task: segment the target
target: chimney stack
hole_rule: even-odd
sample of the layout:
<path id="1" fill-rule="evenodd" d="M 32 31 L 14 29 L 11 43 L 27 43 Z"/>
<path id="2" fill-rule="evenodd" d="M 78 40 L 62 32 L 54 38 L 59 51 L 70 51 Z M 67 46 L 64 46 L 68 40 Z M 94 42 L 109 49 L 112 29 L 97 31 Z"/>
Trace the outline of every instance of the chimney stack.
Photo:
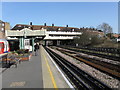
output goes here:
<path id="1" fill-rule="evenodd" d="M 68 27 L 68 25 L 65 26 Z"/>
<path id="2" fill-rule="evenodd" d="M 30 22 L 30 25 L 32 25 L 32 22 Z"/>
<path id="3" fill-rule="evenodd" d="M 54 24 L 51 25 L 54 26 Z"/>
<path id="4" fill-rule="evenodd" d="M 45 22 L 44 25 L 45 26 L 47 26 Z"/>

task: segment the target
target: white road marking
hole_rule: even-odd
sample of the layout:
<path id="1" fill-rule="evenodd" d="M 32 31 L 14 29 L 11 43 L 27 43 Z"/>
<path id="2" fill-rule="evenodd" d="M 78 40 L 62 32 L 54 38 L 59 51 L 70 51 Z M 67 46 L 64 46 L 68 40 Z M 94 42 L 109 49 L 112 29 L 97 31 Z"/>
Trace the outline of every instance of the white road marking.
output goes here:
<path id="1" fill-rule="evenodd" d="M 53 60 L 51 57 L 44 48 L 43 48 L 45 52 L 46 52 L 50 59 L 58 70 L 63 77 L 66 82 L 69 86 L 70 88 L 74 88 L 72 85 L 65 76 L 62 72 L 57 65 Z"/>

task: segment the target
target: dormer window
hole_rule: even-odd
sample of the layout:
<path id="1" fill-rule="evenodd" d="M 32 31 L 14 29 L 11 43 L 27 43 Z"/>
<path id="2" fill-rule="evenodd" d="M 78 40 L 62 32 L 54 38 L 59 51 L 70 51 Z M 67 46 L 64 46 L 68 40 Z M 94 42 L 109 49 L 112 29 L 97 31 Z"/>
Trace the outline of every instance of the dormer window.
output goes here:
<path id="1" fill-rule="evenodd" d="M 2 23 L 2 26 L 4 26 L 4 23 Z"/>
<path id="2" fill-rule="evenodd" d="M 18 25 L 18 27 L 21 27 L 21 25 Z"/>
<path id="3" fill-rule="evenodd" d="M 75 29 L 72 29 L 73 32 Z"/>
<path id="4" fill-rule="evenodd" d="M 4 28 L 1 28 L 2 31 L 4 31 Z"/>
<path id="5" fill-rule="evenodd" d="M 40 29 L 45 29 L 43 27 Z"/>
<path id="6" fill-rule="evenodd" d="M 62 29 L 58 28 L 59 31 Z"/>

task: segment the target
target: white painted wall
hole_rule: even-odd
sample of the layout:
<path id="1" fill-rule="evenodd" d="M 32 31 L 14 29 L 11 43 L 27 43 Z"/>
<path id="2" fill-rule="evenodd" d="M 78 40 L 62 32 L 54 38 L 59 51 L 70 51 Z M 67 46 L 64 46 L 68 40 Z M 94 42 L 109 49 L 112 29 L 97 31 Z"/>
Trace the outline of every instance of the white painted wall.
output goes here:
<path id="1" fill-rule="evenodd" d="M 16 38 L 9 38 L 12 36 L 16 36 L 14 37 L 19 36 L 41 36 L 45 35 L 44 41 L 45 40 L 62 40 L 69 39 L 73 39 L 73 37 L 83 34 L 80 32 L 70 32 L 56 31 L 46 31 L 46 29 L 36 30 L 31 30 L 27 28 L 25 28 L 19 31 L 20 30 L 6 30 L 6 33 L 7 39 L 11 40 L 14 39 L 18 39 Z M 62 35 L 60 36 L 50 36 L 50 34 L 53 35 Z M 72 35 L 73 36 L 68 36 L 68 35 Z"/>
<path id="2" fill-rule="evenodd" d="M 44 40 L 50 40 L 54 39 L 55 40 L 59 40 L 64 39 L 62 40 L 67 39 L 74 39 L 72 38 L 78 35 L 81 35 L 83 33 L 79 32 L 62 32 L 58 31 L 60 32 L 52 31 L 46 31 L 46 38 L 45 36 Z M 53 35 L 62 35 L 60 36 L 49 36 L 50 34 Z M 73 36 L 67 36 L 69 35 L 75 35 Z M 62 36 L 63 35 L 65 36 Z"/>

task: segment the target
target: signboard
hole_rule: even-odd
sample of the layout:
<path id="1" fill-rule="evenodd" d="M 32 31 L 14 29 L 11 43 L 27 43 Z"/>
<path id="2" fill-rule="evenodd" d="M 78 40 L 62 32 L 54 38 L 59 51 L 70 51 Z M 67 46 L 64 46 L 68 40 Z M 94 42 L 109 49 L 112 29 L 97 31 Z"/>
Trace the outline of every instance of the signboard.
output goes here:
<path id="1" fill-rule="evenodd" d="M 29 51 L 32 51 L 32 46 L 30 44 L 30 39 L 24 39 L 24 49 L 29 49 Z"/>

